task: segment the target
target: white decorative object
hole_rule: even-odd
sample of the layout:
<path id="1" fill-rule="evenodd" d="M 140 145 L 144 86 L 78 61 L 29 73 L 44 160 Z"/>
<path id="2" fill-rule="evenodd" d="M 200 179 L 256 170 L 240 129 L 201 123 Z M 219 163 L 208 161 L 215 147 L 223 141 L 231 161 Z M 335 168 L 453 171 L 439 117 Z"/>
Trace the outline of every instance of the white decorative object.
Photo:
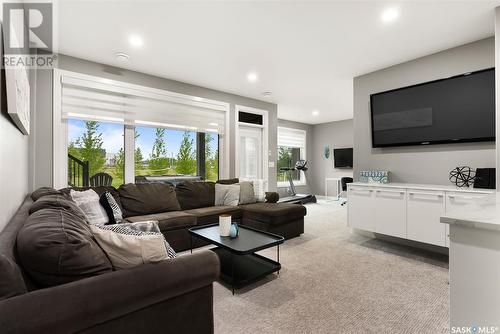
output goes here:
<path id="1" fill-rule="evenodd" d="M 231 217 L 232 219 L 231 215 L 222 215 L 220 216 L 219 217 L 219 232 L 220 236 L 229 236 L 232 222 Z"/>
<path id="2" fill-rule="evenodd" d="M 10 68 L 5 68 L 6 81 L 7 103 L 8 113 L 21 132 L 25 135 L 29 135 L 30 127 L 30 87 L 26 68 L 24 66 L 20 66 L 14 69 Z"/>

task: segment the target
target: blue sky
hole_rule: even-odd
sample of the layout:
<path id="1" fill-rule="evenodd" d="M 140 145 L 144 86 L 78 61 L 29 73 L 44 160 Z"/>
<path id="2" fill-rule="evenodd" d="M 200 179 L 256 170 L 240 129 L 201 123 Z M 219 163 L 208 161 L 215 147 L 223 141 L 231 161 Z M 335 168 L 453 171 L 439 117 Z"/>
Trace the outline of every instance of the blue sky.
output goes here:
<path id="1" fill-rule="evenodd" d="M 123 146 L 123 125 L 110 123 L 100 123 L 98 131 L 102 134 L 103 142 L 103 147 L 107 153 L 117 153 Z M 136 141 L 136 146 L 140 147 L 144 158 L 146 159 L 150 156 L 155 137 L 155 128 L 145 127 L 136 127 L 136 130 L 139 136 Z M 167 155 L 176 157 L 179 150 L 182 137 L 184 132 L 166 129 L 164 141 L 165 139 L 167 150 Z M 85 132 L 85 122 L 81 120 L 71 119 L 68 122 L 68 132 L 69 142 L 75 141 L 77 139 Z M 217 140 L 214 139 L 210 145 L 214 153 L 217 148 Z M 196 138 L 196 134 L 194 132 L 190 132 L 190 136 L 195 142 Z"/>

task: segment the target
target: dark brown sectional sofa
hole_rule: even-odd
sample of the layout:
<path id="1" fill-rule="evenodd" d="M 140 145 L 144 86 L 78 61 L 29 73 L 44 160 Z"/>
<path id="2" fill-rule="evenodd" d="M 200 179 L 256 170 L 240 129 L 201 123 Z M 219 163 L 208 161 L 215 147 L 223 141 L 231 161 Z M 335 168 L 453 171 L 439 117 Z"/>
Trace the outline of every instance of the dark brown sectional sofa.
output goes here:
<path id="1" fill-rule="evenodd" d="M 29 197 L 13 218 L 0 233 L 0 333 L 15 333 L 60 334 L 75 333 L 214 333 L 213 304 L 213 283 L 219 276 L 219 261 L 214 252 L 202 251 L 153 264 L 144 264 L 131 269 L 114 271 L 110 263 L 89 232 L 86 221 L 72 208 L 72 204 L 62 196 L 53 195 L 50 201 L 49 196 L 43 197 L 34 204 Z"/>
<path id="2" fill-rule="evenodd" d="M 43 189 L 32 194 L 9 223 L 0 233 L 0 333 L 214 333 L 213 306 L 213 283 L 218 277 L 220 269 L 219 259 L 214 253 L 206 250 L 152 264 L 144 264 L 131 269 L 114 271 L 107 258 L 94 239 L 83 214 L 67 195 L 71 189 Z M 157 220 L 163 234 L 177 252 L 190 248 L 188 228 L 217 222 L 220 214 L 229 213 L 241 224 L 272 232 L 290 238 L 303 234 L 305 209 L 302 205 L 291 204 L 259 203 L 236 206 L 215 206 L 215 184 L 207 182 L 186 182 L 176 186 L 158 183 L 124 185 L 117 189 L 110 187 L 93 188 L 99 194 L 109 191 L 114 197 L 128 221 Z"/>
<path id="3" fill-rule="evenodd" d="M 220 214 L 230 214 L 235 222 L 247 226 L 281 235 L 288 239 L 300 236 L 304 231 L 304 218 L 307 209 L 301 204 L 273 203 L 258 203 L 235 206 L 215 206 L 215 182 L 184 182 L 174 186 L 169 184 L 159 183 L 127 184 L 120 187 L 117 192 L 126 220 L 132 222 L 136 222 L 148 220 L 155 220 L 159 222 L 160 229 L 168 241 L 177 252 L 189 249 L 190 245 L 190 237 L 187 229 L 196 226 L 217 223 Z M 195 248 L 203 244 L 201 240 L 193 240 Z M 161 204 L 157 203 L 158 199 L 162 199 Z"/>

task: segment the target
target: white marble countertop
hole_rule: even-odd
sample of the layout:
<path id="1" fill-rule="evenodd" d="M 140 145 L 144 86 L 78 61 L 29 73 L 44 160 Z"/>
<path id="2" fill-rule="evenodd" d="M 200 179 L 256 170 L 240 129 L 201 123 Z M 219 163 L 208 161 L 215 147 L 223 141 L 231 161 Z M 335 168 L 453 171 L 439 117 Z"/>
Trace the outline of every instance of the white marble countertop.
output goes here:
<path id="1" fill-rule="evenodd" d="M 473 200 L 470 204 L 441 216 L 441 223 L 484 229 L 489 230 L 500 231 L 500 193 L 497 192 L 481 199 Z"/>
<path id="2" fill-rule="evenodd" d="M 478 193 L 494 193 L 494 190 L 486 189 L 463 188 L 457 187 L 453 185 L 440 185 L 424 184 L 402 183 L 396 183 L 398 182 L 383 184 L 373 183 L 357 182 L 349 183 L 348 186 L 363 186 L 367 187 L 388 188 L 402 188 L 418 190 L 441 191 L 455 192 Z"/>

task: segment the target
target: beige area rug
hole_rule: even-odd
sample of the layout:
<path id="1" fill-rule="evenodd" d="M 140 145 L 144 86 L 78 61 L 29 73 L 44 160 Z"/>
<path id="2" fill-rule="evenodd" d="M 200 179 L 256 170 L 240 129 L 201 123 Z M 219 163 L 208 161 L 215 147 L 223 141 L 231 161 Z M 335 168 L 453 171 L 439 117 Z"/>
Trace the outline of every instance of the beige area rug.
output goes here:
<path id="1" fill-rule="evenodd" d="M 346 226 L 346 208 L 336 203 L 309 204 L 305 225 L 305 232 L 301 237 L 286 241 L 280 250 L 282 269 L 279 275 L 271 275 L 262 281 L 238 291 L 233 297 L 230 290 L 218 283 L 214 284 L 215 333 L 222 333 L 396 333 L 448 333 L 448 317 L 449 303 L 447 259 L 443 256 L 352 234 Z M 274 259 L 276 255 L 276 249 L 269 249 L 260 253 Z"/>

